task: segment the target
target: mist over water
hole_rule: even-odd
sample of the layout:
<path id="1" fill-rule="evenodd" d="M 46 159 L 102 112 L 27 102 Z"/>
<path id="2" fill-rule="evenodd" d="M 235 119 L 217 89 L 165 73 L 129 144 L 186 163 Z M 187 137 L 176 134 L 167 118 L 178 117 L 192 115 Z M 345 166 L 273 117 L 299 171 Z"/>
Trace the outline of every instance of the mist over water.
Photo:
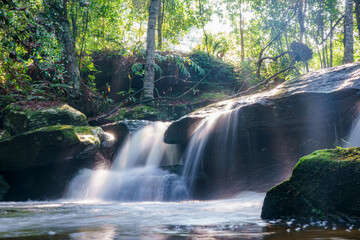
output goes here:
<path id="1" fill-rule="evenodd" d="M 87 169 L 82 170 L 72 181 L 66 194 L 66 198 L 82 200 L 131 201 L 162 201 L 181 200 L 186 199 L 188 195 L 185 183 L 181 181 L 179 176 L 161 168 L 162 165 L 172 165 L 179 162 L 179 153 L 176 145 L 168 145 L 163 142 L 164 133 L 170 123 L 156 122 L 145 126 L 127 138 L 116 154 L 114 161 L 110 169 L 107 169 L 100 165 L 97 169 L 93 170 Z"/>
<path id="2" fill-rule="evenodd" d="M 163 137 L 169 123 L 156 122 L 145 125 L 133 132 L 118 150 L 111 167 L 106 164 L 100 165 L 95 169 L 84 169 L 71 181 L 64 199 L 50 202 L 0 202 L 0 238 L 37 240 L 42 239 L 159 239 L 169 240 L 174 239 L 250 239 L 254 240 L 289 239 L 359 239 L 360 230 L 349 226 L 342 228 L 322 222 L 317 223 L 301 224 L 291 221 L 278 225 L 281 221 L 267 222 L 261 220 L 260 215 L 265 193 L 250 191 L 233 192 L 232 196 L 220 200 L 202 201 L 192 201 L 194 186 L 198 173 L 204 169 L 204 162 L 209 145 L 217 148 L 212 157 L 214 161 L 213 166 L 219 174 L 227 174 L 232 171 L 232 162 L 224 162 L 223 159 L 234 159 L 236 144 L 239 140 L 233 129 L 237 128 L 239 115 L 236 110 L 216 113 L 199 123 L 193 132 L 184 154 L 180 156 L 178 146 L 163 143 Z M 360 145 L 360 120 L 355 121 L 349 139 L 351 146 Z M 182 174 L 178 175 L 167 170 L 161 166 L 183 164 Z M 249 172 L 255 178 L 240 184 L 256 185 L 263 180 L 256 177 L 264 173 Z M 268 172 L 281 167 L 281 163 L 276 163 L 256 170 Z M 244 164 L 244 172 L 251 168 Z"/>
<path id="3" fill-rule="evenodd" d="M 345 147 L 359 147 L 360 145 L 360 113 L 355 120 L 354 120 L 352 128 L 350 133 L 349 138 L 346 144 L 345 143 Z"/>

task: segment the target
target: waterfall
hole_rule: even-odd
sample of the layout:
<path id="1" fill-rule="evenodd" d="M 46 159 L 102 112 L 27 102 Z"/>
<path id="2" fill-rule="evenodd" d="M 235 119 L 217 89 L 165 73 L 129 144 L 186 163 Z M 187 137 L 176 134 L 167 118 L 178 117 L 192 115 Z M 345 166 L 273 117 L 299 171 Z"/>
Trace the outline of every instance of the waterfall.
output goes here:
<path id="1" fill-rule="evenodd" d="M 360 145 L 360 113 L 354 121 L 353 124 L 348 140 L 346 144 L 346 147 L 359 147 Z"/>
<path id="2" fill-rule="evenodd" d="M 129 136 L 125 141 L 116 154 L 111 169 L 105 169 L 101 167 L 95 170 L 83 169 L 71 182 L 66 197 L 75 199 L 98 200 L 135 201 L 162 201 L 181 200 L 187 198 L 187 189 L 184 183 L 179 176 L 161 168 L 162 165 L 170 165 L 178 162 L 179 156 L 178 150 L 176 145 L 168 145 L 163 142 L 164 133 L 170 123 L 156 122 L 145 126 L 135 132 L 133 136 Z"/>
<path id="3" fill-rule="evenodd" d="M 232 170 L 232 161 L 234 158 L 233 154 L 234 154 L 233 150 L 237 142 L 237 133 L 233 129 L 237 129 L 238 119 L 238 109 L 234 110 L 227 110 L 223 112 L 219 112 L 215 113 L 201 121 L 194 130 L 187 148 L 183 156 L 183 160 L 184 166 L 182 174 L 183 178 L 187 180 L 188 184 L 188 189 L 190 193 L 194 192 L 195 185 L 201 176 L 204 167 L 203 164 L 209 159 L 203 159 L 206 157 L 206 153 L 211 152 L 212 164 L 211 168 L 213 168 L 218 176 L 228 176 L 230 171 Z"/>

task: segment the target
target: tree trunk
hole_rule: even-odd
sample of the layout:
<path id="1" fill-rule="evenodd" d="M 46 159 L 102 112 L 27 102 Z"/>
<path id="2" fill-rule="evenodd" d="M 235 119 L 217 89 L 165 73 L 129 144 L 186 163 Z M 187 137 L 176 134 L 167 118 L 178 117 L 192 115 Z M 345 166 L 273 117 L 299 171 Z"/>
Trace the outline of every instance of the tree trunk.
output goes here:
<path id="1" fill-rule="evenodd" d="M 75 53 L 75 44 L 72 35 L 72 33 L 68 19 L 67 4 L 67 0 L 63 0 L 62 3 L 58 0 L 45 0 L 46 6 L 52 21 L 56 24 L 56 29 L 55 33 L 57 38 L 62 45 L 64 49 L 63 54 L 64 60 L 64 65 L 66 73 L 65 76 L 65 83 L 71 86 L 70 91 L 70 98 L 75 99 L 79 98 L 83 95 L 83 91 L 80 76 Z"/>
<path id="2" fill-rule="evenodd" d="M 241 61 L 244 61 L 245 57 L 244 41 L 244 37 L 243 34 L 244 36 L 243 32 L 244 34 L 243 24 L 242 7 L 241 4 L 242 6 L 242 0 L 239 0 L 239 13 L 240 21 L 239 20 L 240 27 L 240 38 L 241 54 Z"/>
<path id="3" fill-rule="evenodd" d="M 330 28 L 330 45 L 329 49 L 330 53 L 330 61 L 329 66 L 332 67 L 333 67 L 333 22 L 331 19 Z"/>
<path id="4" fill-rule="evenodd" d="M 299 38 L 301 43 L 303 42 L 303 38 L 305 30 L 304 22 L 303 5 L 303 1 L 301 0 L 299 1 L 298 12 L 298 18 L 300 29 L 300 38 Z"/>
<path id="5" fill-rule="evenodd" d="M 355 9 L 356 17 L 357 27 L 359 36 L 360 38 L 360 0 L 355 0 Z"/>
<path id="6" fill-rule="evenodd" d="M 344 29 L 344 54 L 343 63 L 349 63 L 353 62 L 353 0 L 346 0 L 345 3 L 345 10 Z"/>
<path id="7" fill-rule="evenodd" d="M 160 0 L 151 0 L 150 2 L 149 13 L 148 23 L 147 36 L 146 59 L 145 67 L 144 84 L 144 89 L 142 98 L 145 99 L 153 99 L 154 97 L 154 86 L 155 64 L 155 42 L 156 20 L 158 11 L 159 1 Z"/>
<path id="8" fill-rule="evenodd" d="M 162 48 L 162 29 L 164 14 L 165 0 L 159 0 L 158 17 L 158 49 L 161 50 Z"/>

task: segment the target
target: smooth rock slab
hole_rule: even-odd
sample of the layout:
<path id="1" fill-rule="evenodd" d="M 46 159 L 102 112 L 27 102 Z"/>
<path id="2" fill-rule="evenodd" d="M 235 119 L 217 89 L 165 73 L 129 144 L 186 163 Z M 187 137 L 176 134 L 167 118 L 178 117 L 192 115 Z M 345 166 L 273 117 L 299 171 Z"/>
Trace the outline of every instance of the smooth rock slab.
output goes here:
<path id="1" fill-rule="evenodd" d="M 300 160 L 293 170 L 292 176 L 287 180 L 269 190 L 266 195 L 263 206 L 261 217 L 264 219 L 288 219 L 292 218 L 306 221 L 310 221 L 310 218 L 324 220 L 328 220 L 342 223 L 355 221 L 359 223 L 360 217 L 360 148 L 352 148 L 346 149 L 338 148 L 327 150 L 318 150 L 311 154 L 300 159 Z"/>

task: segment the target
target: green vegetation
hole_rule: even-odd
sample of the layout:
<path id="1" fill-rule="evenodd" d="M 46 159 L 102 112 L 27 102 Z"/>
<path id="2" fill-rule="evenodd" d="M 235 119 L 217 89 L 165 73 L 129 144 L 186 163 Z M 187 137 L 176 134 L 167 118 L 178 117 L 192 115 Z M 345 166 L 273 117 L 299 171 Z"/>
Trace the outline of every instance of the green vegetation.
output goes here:
<path id="1" fill-rule="evenodd" d="M 153 108 L 148 106 L 141 105 L 133 108 L 122 108 L 117 112 L 115 116 L 109 118 L 112 120 L 116 121 L 128 119 L 140 119 L 153 120 L 157 120 L 157 113 L 156 109 Z"/>
<path id="2" fill-rule="evenodd" d="M 320 0 L 272 1 L 258 0 L 254 1 L 242 0 L 211 1 L 207 0 L 116 0 L 112 1 L 96 0 L 89 1 L 77 0 L 32 0 L 26 1 L 9 0 L 0 2 L 0 108 L 3 109 L 7 104 L 17 101 L 53 101 L 60 100 L 73 106 L 90 116 L 97 115 L 118 103 L 123 107 L 139 103 L 148 104 L 154 98 L 165 105 L 167 100 L 177 100 L 189 96 L 196 97 L 211 90 L 213 92 L 223 92 L 229 95 L 240 94 L 249 87 L 268 88 L 308 71 L 334 66 L 358 60 L 360 52 L 352 50 L 359 48 L 359 38 L 352 32 L 359 31 L 360 3 L 347 0 L 345 5 L 339 0 L 324 1 Z M 148 100 L 143 99 L 145 76 L 149 69 L 153 69 L 147 91 Z M 151 55 L 146 55 L 146 44 L 149 40 L 152 44 Z M 190 44 L 183 40 L 191 38 L 190 33 L 196 33 L 195 40 Z M 223 25 L 218 26 L 216 18 L 220 19 Z M 213 32 L 214 27 L 221 29 Z M 180 53 L 179 49 L 188 49 Z M 354 26 L 350 24 L 355 19 Z M 152 14 L 149 14 L 150 5 Z"/>

